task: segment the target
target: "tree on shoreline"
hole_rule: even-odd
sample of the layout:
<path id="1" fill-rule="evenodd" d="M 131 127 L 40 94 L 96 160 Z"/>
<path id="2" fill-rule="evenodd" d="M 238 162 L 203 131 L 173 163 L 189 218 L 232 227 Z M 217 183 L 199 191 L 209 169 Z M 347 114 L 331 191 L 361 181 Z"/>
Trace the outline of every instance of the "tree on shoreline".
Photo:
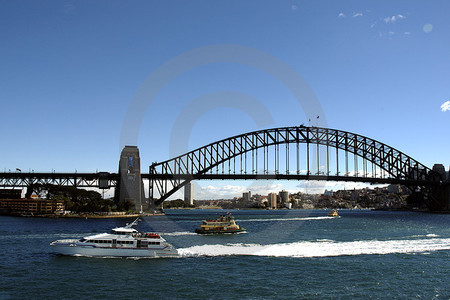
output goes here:
<path id="1" fill-rule="evenodd" d="M 59 200 L 64 201 L 66 210 L 78 212 L 109 212 L 113 210 L 115 205 L 112 200 L 103 199 L 100 193 L 92 190 L 80 189 L 70 186 L 62 186 L 48 184 L 44 185 L 36 185 L 32 188 L 39 197 L 51 200 Z"/>

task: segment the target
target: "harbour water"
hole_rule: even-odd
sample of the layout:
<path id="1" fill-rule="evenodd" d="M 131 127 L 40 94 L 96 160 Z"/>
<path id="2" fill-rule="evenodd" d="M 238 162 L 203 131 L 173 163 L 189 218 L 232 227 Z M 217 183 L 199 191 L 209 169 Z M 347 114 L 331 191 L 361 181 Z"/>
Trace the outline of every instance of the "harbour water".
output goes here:
<path id="1" fill-rule="evenodd" d="M 231 211 L 237 223 L 248 229 L 247 233 L 231 235 L 196 235 L 193 230 L 204 218 L 212 219 L 228 212 L 221 210 L 168 210 L 166 216 L 144 217 L 138 230 L 162 232 L 167 240 L 179 250 L 180 258 L 154 259 L 67 257 L 54 254 L 49 243 L 54 240 L 81 236 L 108 231 L 133 219 L 57 219 L 0 217 L 0 299 L 49 299 L 109 298 L 124 299 L 138 298 L 157 299 L 276 299 L 343 298 L 347 299 L 392 298 L 450 299 L 450 215 L 403 212 L 386 212 L 363 210 L 339 211 L 340 218 L 327 217 L 327 210 L 287 210 L 273 211 L 241 210 Z"/>

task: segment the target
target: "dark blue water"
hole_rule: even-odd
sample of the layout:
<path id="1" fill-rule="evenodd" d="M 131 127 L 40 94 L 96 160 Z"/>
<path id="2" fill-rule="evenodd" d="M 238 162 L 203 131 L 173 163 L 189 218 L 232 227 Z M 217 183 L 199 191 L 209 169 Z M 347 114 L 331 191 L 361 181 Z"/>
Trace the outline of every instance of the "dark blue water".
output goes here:
<path id="1" fill-rule="evenodd" d="M 144 218 L 137 229 L 166 233 L 165 238 L 180 250 L 180 258 L 162 259 L 133 259 L 109 258 L 66 257 L 53 254 L 49 243 L 56 239 L 76 237 L 109 230 L 132 219 L 52 219 L 0 217 L 0 299 L 92 298 L 211 299 L 281 299 L 344 298 L 360 299 L 395 298 L 450 299 L 450 215 L 442 215 L 402 212 L 340 211 L 341 218 L 328 218 L 323 210 L 261 211 L 232 211 L 239 225 L 247 228 L 248 234 L 207 236 L 193 234 L 194 227 L 206 218 L 214 218 L 225 211 L 191 210 L 168 210 L 166 216 Z"/>

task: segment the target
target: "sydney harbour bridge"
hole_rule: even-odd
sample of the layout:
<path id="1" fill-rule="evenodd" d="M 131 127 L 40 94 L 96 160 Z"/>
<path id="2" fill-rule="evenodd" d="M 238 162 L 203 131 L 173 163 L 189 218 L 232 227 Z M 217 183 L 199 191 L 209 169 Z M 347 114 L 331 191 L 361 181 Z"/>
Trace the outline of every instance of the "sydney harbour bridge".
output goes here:
<path id="1" fill-rule="evenodd" d="M 0 173 L 0 187 L 27 187 L 27 195 L 31 195 L 34 186 L 40 184 L 51 184 L 104 189 L 115 187 L 117 201 L 132 200 L 138 209 L 144 207 L 148 209 L 161 203 L 193 180 L 306 180 L 360 182 L 375 184 L 401 184 L 420 194 L 421 204 L 435 211 L 450 211 L 450 180 L 442 164 L 435 164 L 431 169 L 410 156 L 382 142 L 354 133 L 328 128 L 298 126 L 258 130 L 223 139 L 162 162 L 150 164 L 148 173 L 141 173 L 139 151 L 136 146 L 126 146 L 121 153 L 118 173 L 99 172 L 95 173 L 26 173 L 18 172 Z M 145 197 L 143 180 L 148 180 L 149 198 Z"/>

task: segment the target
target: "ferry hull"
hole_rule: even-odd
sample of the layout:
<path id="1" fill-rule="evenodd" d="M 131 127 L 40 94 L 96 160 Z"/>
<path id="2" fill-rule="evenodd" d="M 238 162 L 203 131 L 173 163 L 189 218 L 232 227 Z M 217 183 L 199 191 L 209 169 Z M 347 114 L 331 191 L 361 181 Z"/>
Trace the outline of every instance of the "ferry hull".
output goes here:
<path id="1" fill-rule="evenodd" d="M 54 242 L 50 245 L 53 247 L 55 253 L 63 255 L 76 256 L 101 257 L 147 257 L 152 258 L 175 257 L 179 256 L 177 250 L 171 247 L 167 247 L 159 249 L 141 248 L 112 248 L 89 246 L 85 245 L 67 244 L 59 244 Z"/>

